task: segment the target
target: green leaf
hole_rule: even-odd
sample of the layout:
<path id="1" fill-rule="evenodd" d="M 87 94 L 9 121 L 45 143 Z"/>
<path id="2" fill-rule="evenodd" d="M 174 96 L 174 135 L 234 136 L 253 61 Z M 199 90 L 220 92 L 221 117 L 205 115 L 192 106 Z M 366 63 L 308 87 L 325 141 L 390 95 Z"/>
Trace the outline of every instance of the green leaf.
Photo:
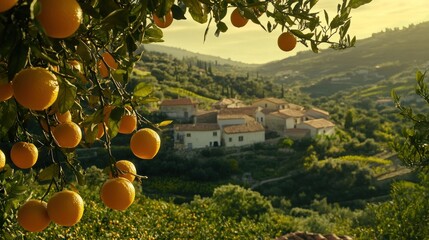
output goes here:
<path id="1" fill-rule="evenodd" d="M 419 81 L 423 78 L 424 78 L 424 74 L 420 71 L 417 71 L 416 74 L 416 80 Z"/>
<path id="2" fill-rule="evenodd" d="M 63 78 L 59 80 L 59 87 L 60 87 L 58 96 L 56 102 L 59 111 L 61 112 L 65 112 L 69 110 L 73 105 L 76 98 L 77 93 L 77 89 L 76 86 L 71 83 L 67 80 Z"/>
<path id="3" fill-rule="evenodd" d="M 223 22 L 221 21 L 217 23 L 217 29 L 221 32 L 226 32 L 228 29 L 227 25 Z"/>
<path id="4" fill-rule="evenodd" d="M 13 51 L 13 54 L 10 54 L 8 64 L 8 78 L 11 79 L 15 76 L 16 72 L 17 73 L 26 66 L 28 54 L 30 49 L 28 45 L 20 41 L 16 46 Z"/>
<path id="5" fill-rule="evenodd" d="M 0 128 L 0 139 L 6 136 L 10 128 L 14 125 L 16 120 L 14 116 L 17 116 L 17 107 L 15 103 L 15 101 L 3 101 L 5 102 L 0 102 L 0 123 L 1 121 Z"/>
<path id="6" fill-rule="evenodd" d="M 194 20 L 197 22 L 202 23 L 206 23 L 208 20 L 208 16 L 206 12 L 205 14 L 203 7 L 199 1 L 197 0 L 188 0 L 187 3 L 189 8 L 189 12 Z"/>
<path id="7" fill-rule="evenodd" d="M 59 175 L 59 169 L 58 164 L 54 163 L 40 171 L 40 172 L 38 175 L 38 180 L 41 181 L 45 181 L 50 180 L 55 177 Z"/>
<path id="8" fill-rule="evenodd" d="M 363 5 L 371 2 L 373 0 L 352 0 L 349 2 L 349 6 L 352 8 L 357 8 Z"/>
<path id="9" fill-rule="evenodd" d="M 149 84 L 144 82 L 139 82 L 135 87 L 133 91 L 133 96 L 138 97 L 145 97 L 152 93 L 154 90 L 153 86 Z"/>
<path id="10" fill-rule="evenodd" d="M 310 41 L 311 45 L 311 48 L 314 53 L 318 53 L 319 51 L 317 44 L 316 45 L 315 41 Z"/>
<path id="11" fill-rule="evenodd" d="M 160 127 L 163 127 L 169 125 L 174 121 L 170 120 L 164 120 L 166 121 L 163 121 L 157 125 Z"/>
<path id="12" fill-rule="evenodd" d="M 124 114 L 125 110 L 124 108 L 117 107 L 113 109 L 110 114 L 108 124 L 108 133 L 111 138 L 113 138 L 117 135 L 119 127 L 119 122 L 121 118 Z"/>
<path id="13" fill-rule="evenodd" d="M 87 44 L 85 43 L 80 39 L 79 38 L 79 43 L 77 47 L 76 52 L 80 57 L 83 63 L 87 64 L 91 63 L 92 59 L 91 51 Z"/>
<path id="14" fill-rule="evenodd" d="M 128 25 L 128 11 L 125 9 L 120 8 L 112 12 L 101 21 L 102 27 L 102 28 L 106 30 L 111 29 L 115 27 L 119 28 L 117 29 L 122 29 L 127 27 Z"/>
<path id="15" fill-rule="evenodd" d="M 173 4 L 171 8 L 172 14 L 173 14 L 173 18 L 179 20 L 186 20 L 185 13 L 182 8 L 181 8 L 178 6 Z"/>

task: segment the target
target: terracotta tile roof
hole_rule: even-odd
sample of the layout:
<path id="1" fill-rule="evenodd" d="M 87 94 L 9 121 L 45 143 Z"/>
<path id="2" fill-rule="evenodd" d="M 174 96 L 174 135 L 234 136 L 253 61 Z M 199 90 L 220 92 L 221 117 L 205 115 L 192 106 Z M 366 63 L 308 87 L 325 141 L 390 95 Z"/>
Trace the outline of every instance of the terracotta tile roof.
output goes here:
<path id="1" fill-rule="evenodd" d="M 196 115 L 196 122 L 199 123 L 217 123 L 217 119 L 218 111 L 216 110 L 209 111 L 205 111 L 199 110 Z"/>
<path id="2" fill-rule="evenodd" d="M 287 109 L 283 109 L 278 111 L 270 113 L 270 115 L 271 115 L 283 118 L 299 117 L 303 117 L 304 116 L 304 112 L 299 110 Z"/>
<path id="3" fill-rule="evenodd" d="M 324 115 L 329 116 L 330 115 L 329 112 L 326 111 L 321 109 L 316 108 L 312 108 L 309 110 L 317 112 Z"/>
<path id="4" fill-rule="evenodd" d="M 301 124 L 305 124 L 317 129 L 321 128 L 330 127 L 334 127 L 335 125 L 335 124 L 328 120 L 321 118 L 319 119 L 314 119 L 306 121 L 305 121 Z"/>
<path id="5" fill-rule="evenodd" d="M 161 102 L 160 106 L 171 106 L 188 105 L 195 105 L 195 104 L 191 99 L 187 98 L 182 98 L 178 99 L 166 99 Z"/>
<path id="6" fill-rule="evenodd" d="M 291 103 L 288 103 L 287 106 L 287 108 L 295 110 L 304 110 L 304 107 L 303 106 Z"/>
<path id="7" fill-rule="evenodd" d="M 216 123 L 198 123 L 196 124 L 175 124 L 174 127 L 175 131 L 211 131 L 220 130 L 220 128 L 218 124 Z"/>
<path id="8" fill-rule="evenodd" d="M 217 120 L 233 119 L 245 119 L 247 115 L 243 114 L 218 114 L 217 118 L 219 119 Z"/>
<path id="9" fill-rule="evenodd" d="M 247 107 L 231 108 L 227 108 L 220 110 L 219 115 L 224 115 L 222 114 L 231 115 L 243 115 L 254 116 L 255 112 L 257 111 L 258 107 L 254 106 L 255 107 Z"/>
<path id="10" fill-rule="evenodd" d="M 256 103 L 264 100 L 267 101 L 277 104 L 287 104 L 287 102 L 285 100 L 271 97 L 267 98 L 259 99 L 255 101 L 254 100 L 254 104 Z"/>
<path id="11" fill-rule="evenodd" d="M 265 131 L 264 127 L 259 123 L 255 121 L 247 121 L 246 124 L 236 125 L 225 126 L 223 129 L 224 132 L 228 134 L 241 133 L 256 132 Z"/>

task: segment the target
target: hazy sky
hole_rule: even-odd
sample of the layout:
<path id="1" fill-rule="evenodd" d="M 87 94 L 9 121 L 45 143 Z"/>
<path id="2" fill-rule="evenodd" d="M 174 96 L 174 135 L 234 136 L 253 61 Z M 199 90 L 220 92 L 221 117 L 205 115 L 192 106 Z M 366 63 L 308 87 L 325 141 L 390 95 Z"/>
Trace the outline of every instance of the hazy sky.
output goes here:
<path id="1" fill-rule="evenodd" d="M 164 45 L 176 47 L 199 53 L 212 55 L 248 63 L 264 63 L 285 58 L 294 55 L 297 51 L 308 50 L 300 44 L 293 52 L 286 53 L 277 48 L 277 37 L 281 32 L 279 27 L 273 33 L 267 33 L 259 26 L 249 21 L 247 25 L 242 28 L 236 28 L 229 23 L 229 15 L 225 19 L 229 30 L 218 37 L 214 36 L 215 24 L 211 26 L 205 42 L 203 42 L 204 32 L 206 28 L 206 24 L 201 24 L 194 22 L 189 16 L 187 21 L 179 21 L 175 20 L 171 26 L 164 30 Z M 348 33 L 352 36 L 356 36 L 359 39 L 370 37 L 372 33 L 381 31 L 386 28 L 390 28 L 407 26 L 412 23 L 417 24 L 425 21 L 429 21 L 429 0 L 373 0 L 372 2 L 352 11 L 352 23 Z M 342 0 L 318 0 L 317 8 L 331 10 L 336 8 L 337 4 L 342 2 Z"/>

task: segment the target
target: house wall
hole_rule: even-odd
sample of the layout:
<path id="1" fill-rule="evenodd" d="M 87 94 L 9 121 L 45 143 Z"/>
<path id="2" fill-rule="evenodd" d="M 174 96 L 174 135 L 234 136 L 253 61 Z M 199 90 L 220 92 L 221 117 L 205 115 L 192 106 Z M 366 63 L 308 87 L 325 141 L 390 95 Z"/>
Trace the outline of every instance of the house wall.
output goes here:
<path id="1" fill-rule="evenodd" d="M 283 134 L 283 133 L 286 129 L 290 129 L 295 128 L 295 119 L 293 118 L 284 118 L 272 115 L 267 115 L 266 118 L 266 126 L 269 130 L 278 132 L 279 134 Z M 299 122 L 302 120 L 299 118 L 296 120 Z"/>
<path id="2" fill-rule="evenodd" d="M 296 127 L 298 128 L 305 129 L 309 129 L 310 131 L 310 135 L 313 139 L 314 138 L 318 135 L 331 135 L 335 133 L 335 129 L 334 127 L 330 127 L 320 128 L 318 129 L 306 124 L 301 124 Z"/>
<path id="3" fill-rule="evenodd" d="M 160 106 L 160 111 L 166 114 L 168 118 L 179 119 L 190 120 L 192 117 L 196 115 L 196 107 L 192 105 L 178 105 L 176 106 Z"/>
<path id="4" fill-rule="evenodd" d="M 266 116 L 263 112 L 259 111 L 257 111 L 255 115 L 255 120 L 261 124 L 265 127 L 266 127 Z"/>
<path id="5" fill-rule="evenodd" d="M 256 143 L 265 141 L 265 133 L 264 131 L 260 131 L 258 132 L 237 133 L 230 134 L 226 133 L 223 134 L 223 142 L 225 147 L 235 147 L 253 144 Z"/>
<path id="6" fill-rule="evenodd" d="M 224 126 L 234 125 L 238 125 L 245 124 L 245 119 L 243 118 L 236 118 L 232 119 L 218 119 L 218 125 L 219 125 L 222 130 Z"/>
<path id="7" fill-rule="evenodd" d="M 221 131 L 219 130 L 212 130 L 210 131 L 185 131 L 175 132 L 175 148 L 193 149 L 209 147 L 218 145 L 216 146 L 221 146 Z"/>

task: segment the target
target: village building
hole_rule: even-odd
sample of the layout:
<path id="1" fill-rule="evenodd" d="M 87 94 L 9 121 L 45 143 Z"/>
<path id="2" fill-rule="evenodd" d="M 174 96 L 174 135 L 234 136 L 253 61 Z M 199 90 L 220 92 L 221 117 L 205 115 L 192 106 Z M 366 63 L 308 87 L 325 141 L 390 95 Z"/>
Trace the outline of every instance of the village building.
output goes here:
<path id="1" fill-rule="evenodd" d="M 187 98 L 181 98 L 179 99 L 166 99 L 161 102 L 160 107 L 160 112 L 166 114 L 167 117 L 172 119 L 176 121 L 177 122 L 191 122 L 196 115 L 197 111 L 197 104 L 192 101 L 191 99 Z"/>
<path id="2" fill-rule="evenodd" d="M 267 130 L 277 132 L 280 136 L 284 136 L 287 129 L 292 129 L 297 128 L 297 125 L 304 121 L 304 112 L 299 110 L 288 109 L 284 109 L 282 110 L 281 110 L 269 113 L 266 117 L 266 126 Z"/>
<path id="3" fill-rule="evenodd" d="M 239 108 L 247 106 L 240 100 L 235 98 L 225 98 L 213 104 L 212 107 L 215 109 L 219 109 L 217 110 L 228 108 Z"/>
<path id="4" fill-rule="evenodd" d="M 247 120 L 244 124 L 225 126 L 223 129 L 223 145 L 226 147 L 236 147 L 248 145 L 266 141 L 265 140 L 265 130 L 263 126 L 259 123 L 252 119 L 245 119 Z"/>
<path id="5" fill-rule="evenodd" d="M 217 147 L 221 145 L 221 133 L 219 125 L 215 123 L 201 123 L 197 124 L 174 124 L 174 149 L 194 149 L 210 147 Z"/>
<path id="6" fill-rule="evenodd" d="M 318 135 L 333 135 L 335 132 L 335 124 L 330 121 L 323 118 L 319 118 L 321 119 L 314 119 L 305 121 L 297 125 L 297 128 L 302 129 L 306 129 L 310 130 L 310 137 L 314 138 Z"/>
<path id="7" fill-rule="evenodd" d="M 321 109 L 315 108 L 310 108 L 312 109 L 308 109 L 305 113 L 306 120 L 315 119 L 323 118 L 325 119 L 329 119 L 330 115 L 329 112 L 325 111 Z"/>
<path id="8" fill-rule="evenodd" d="M 257 106 L 266 109 L 276 111 L 288 108 L 286 107 L 288 103 L 284 100 L 276 98 L 262 98 L 264 99 L 259 99 L 253 102 L 252 106 Z"/>

